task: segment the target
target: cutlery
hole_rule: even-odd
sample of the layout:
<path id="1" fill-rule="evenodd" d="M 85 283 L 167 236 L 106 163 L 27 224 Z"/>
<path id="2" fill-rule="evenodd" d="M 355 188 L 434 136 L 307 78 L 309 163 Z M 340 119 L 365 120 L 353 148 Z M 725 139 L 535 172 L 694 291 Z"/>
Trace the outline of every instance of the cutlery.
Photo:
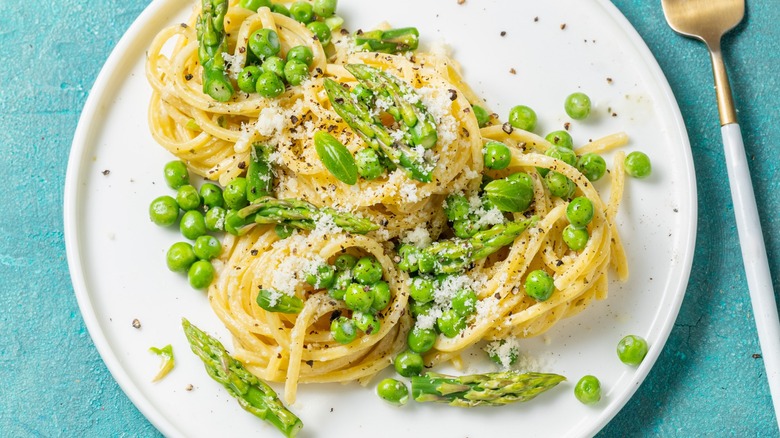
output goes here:
<path id="1" fill-rule="evenodd" d="M 777 421 L 780 426 L 780 325 L 768 261 L 740 128 L 737 120 L 735 107 L 721 51 L 721 37 L 741 22 L 744 16 L 745 0 L 662 0 L 662 6 L 667 22 L 673 30 L 685 36 L 701 40 L 709 50 L 712 63 L 726 162 L 744 265 L 761 349 Z"/>

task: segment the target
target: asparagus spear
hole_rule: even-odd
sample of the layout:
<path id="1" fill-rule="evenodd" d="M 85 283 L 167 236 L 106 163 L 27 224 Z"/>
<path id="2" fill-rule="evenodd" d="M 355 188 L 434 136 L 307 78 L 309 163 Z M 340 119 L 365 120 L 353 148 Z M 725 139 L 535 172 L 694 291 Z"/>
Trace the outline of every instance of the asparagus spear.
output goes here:
<path id="1" fill-rule="evenodd" d="M 267 289 L 261 289 L 258 294 L 256 300 L 257 304 L 266 311 L 290 314 L 295 314 L 300 313 L 303 308 L 304 304 L 301 298 L 284 294 L 280 292 Z"/>
<path id="2" fill-rule="evenodd" d="M 215 380 L 223 385 L 232 396 L 236 397 L 241 407 L 256 416 L 271 423 L 283 433 L 288 438 L 294 437 L 303 426 L 302 421 L 293 413 L 286 409 L 272 388 L 245 369 L 241 363 L 229 355 L 220 342 L 199 329 L 183 317 L 182 324 L 186 336 L 194 353 L 201 358 L 209 375 Z"/>
<path id="3" fill-rule="evenodd" d="M 411 178 L 423 182 L 430 182 L 432 173 L 435 163 L 432 159 L 427 159 L 422 151 L 415 149 L 417 145 L 400 141 L 395 141 L 388 131 L 379 120 L 372 116 L 370 108 L 364 103 L 356 98 L 338 83 L 328 78 L 324 78 L 324 85 L 333 108 L 358 135 L 371 147 L 383 155 L 395 165 L 407 170 Z"/>
<path id="4" fill-rule="evenodd" d="M 511 371 L 505 372 L 480 374 L 461 376 L 451 376 L 429 372 L 422 376 L 411 377 L 412 397 L 418 402 L 440 402 L 460 407 L 487 406 L 499 406 L 515 402 L 527 401 L 552 388 L 562 381 L 566 380 L 563 375 L 544 373 L 519 373 Z"/>
<path id="5" fill-rule="evenodd" d="M 368 51 L 394 54 L 417 50 L 419 42 L 419 33 L 417 29 L 412 26 L 407 28 L 390 29 L 385 31 L 377 30 L 355 33 L 355 43 L 358 49 Z"/>
<path id="6" fill-rule="evenodd" d="M 238 211 L 240 217 L 247 217 L 254 214 L 256 223 L 263 224 L 275 223 L 289 225 L 297 228 L 311 230 L 316 227 L 315 221 L 323 214 L 332 217 L 335 224 L 346 231 L 358 234 L 365 234 L 379 227 L 368 219 L 361 218 L 349 213 L 344 213 L 328 207 L 319 208 L 308 202 L 296 199 L 278 199 L 270 197 L 263 197 L 254 201 L 248 206 Z"/>
<path id="7" fill-rule="evenodd" d="M 534 225 L 538 220 L 538 216 L 533 216 L 527 219 L 496 225 L 489 229 L 478 232 L 469 239 L 451 239 L 435 242 L 423 250 L 423 254 L 434 258 L 434 273 L 454 273 L 464 270 L 470 263 L 484 258 L 504 247 L 511 244 L 519 235 L 529 227 Z"/>
<path id="8" fill-rule="evenodd" d="M 224 18 L 228 8 L 228 0 L 203 0 L 201 13 L 196 20 L 196 28 L 199 47 L 198 54 L 203 70 L 202 78 L 203 92 L 209 95 L 216 100 L 222 102 L 228 101 L 232 97 L 234 90 L 231 82 L 224 72 L 225 63 L 222 55 L 228 47 L 224 27 Z"/>
<path id="9" fill-rule="evenodd" d="M 392 99 L 402 121 L 402 128 L 407 134 L 407 140 L 413 145 L 419 145 L 426 149 L 430 149 L 436 144 L 438 137 L 435 120 L 416 94 L 413 88 L 396 77 L 376 68 L 363 64 L 349 64 L 344 67 L 367 87 Z"/>

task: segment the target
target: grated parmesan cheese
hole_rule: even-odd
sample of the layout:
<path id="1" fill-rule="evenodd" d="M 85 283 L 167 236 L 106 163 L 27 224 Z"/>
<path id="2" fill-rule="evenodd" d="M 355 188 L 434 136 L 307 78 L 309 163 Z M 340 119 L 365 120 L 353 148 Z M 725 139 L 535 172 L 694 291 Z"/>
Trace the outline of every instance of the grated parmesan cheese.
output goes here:
<path id="1" fill-rule="evenodd" d="M 402 242 L 416 246 L 418 248 L 424 248 L 430 245 L 432 241 L 429 232 L 425 226 L 425 224 L 419 224 L 414 230 L 408 231 L 402 239 Z"/>

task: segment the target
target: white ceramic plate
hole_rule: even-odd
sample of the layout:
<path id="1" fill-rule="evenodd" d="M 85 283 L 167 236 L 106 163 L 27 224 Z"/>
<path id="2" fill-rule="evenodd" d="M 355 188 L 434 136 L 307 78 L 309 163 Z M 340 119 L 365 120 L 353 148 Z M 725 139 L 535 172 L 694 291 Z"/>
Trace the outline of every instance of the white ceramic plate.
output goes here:
<path id="1" fill-rule="evenodd" d="M 351 29 L 368 28 L 386 20 L 397 26 L 417 26 L 427 44 L 443 41 L 450 45 L 469 82 L 504 119 L 510 107 L 521 103 L 533 107 L 541 118 L 537 131 L 543 134 L 561 127 L 566 120 L 562 104 L 567 94 L 582 89 L 594 100 L 593 118 L 571 125 L 576 144 L 616 131 L 625 131 L 633 138 L 627 150 L 643 150 L 653 159 L 654 173 L 648 180 L 629 180 L 618 222 L 631 265 L 631 281 L 611 284 L 610 298 L 559 324 L 542 337 L 524 342 L 524 353 L 536 360 L 538 370 L 564 374 L 570 380 L 532 402 L 499 408 L 460 409 L 442 405 L 413 404 L 397 410 L 378 399 L 371 388 L 337 385 L 304 386 L 293 409 L 306 423 L 301 436 L 454 436 L 458 437 L 537 436 L 586 436 L 594 434 L 619 411 L 643 380 L 660 353 L 675 320 L 688 281 L 696 229 L 696 186 L 688 141 L 676 102 L 655 60 L 633 28 L 609 1 L 556 0 L 552 1 L 468 0 L 461 6 L 454 0 L 431 2 L 405 0 L 374 2 L 341 0 L 339 8 Z M 229 395 L 206 375 L 201 363 L 190 353 L 179 324 L 182 315 L 230 344 L 227 333 L 210 310 L 203 293 L 192 290 L 183 277 L 167 271 L 164 260 L 168 246 L 181 238 L 175 230 L 157 228 L 148 219 L 147 206 L 154 197 L 170 192 L 162 180 L 162 166 L 172 157 L 151 139 L 146 121 L 150 90 L 144 75 L 145 50 L 161 27 L 186 19 L 191 6 L 190 1 L 155 1 L 131 27 L 107 61 L 90 94 L 73 142 L 65 189 L 65 227 L 68 256 L 74 288 L 88 329 L 105 363 L 128 396 L 158 429 L 168 436 L 219 436 L 228 431 L 235 436 L 275 436 L 272 427 L 243 411 Z M 626 334 L 643 335 L 650 343 L 650 353 L 638 368 L 624 366 L 615 355 L 616 342 Z M 586 373 L 600 377 L 604 396 L 596 406 L 581 405 L 572 394 L 573 384 Z M 172 343 L 178 360 L 174 371 L 159 383 L 151 383 L 159 362 L 147 349 Z M 141 329 L 132 328 L 134 318 L 142 323 Z"/>

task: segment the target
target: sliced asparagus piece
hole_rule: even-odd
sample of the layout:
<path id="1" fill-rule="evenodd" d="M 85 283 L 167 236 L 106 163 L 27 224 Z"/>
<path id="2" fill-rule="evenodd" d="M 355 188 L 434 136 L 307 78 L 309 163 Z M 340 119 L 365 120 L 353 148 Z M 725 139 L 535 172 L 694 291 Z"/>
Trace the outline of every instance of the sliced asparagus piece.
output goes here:
<path id="1" fill-rule="evenodd" d="M 434 273 L 454 273 L 462 271 L 471 263 L 484 258 L 504 247 L 513 243 L 516 238 L 528 228 L 538 222 L 538 216 L 533 216 L 527 219 L 496 225 L 489 229 L 478 232 L 469 239 L 450 239 L 435 242 L 423 250 L 423 254 L 434 257 Z"/>
<path id="2" fill-rule="evenodd" d="M 533 372 L 521 374 L 513 371 L 505 372 L 480 374 L 460 376 L 451 376 L 429 372 L 422 376 L 412 377 L 412 394 L 415 401 L 420 402 L 440 402 L 460 407 L 489 406 L 499 406 L 511 403 L 527 401 L 552 388 L 562 381 L 566 380 L 563 375 Z"/>
<path id="3" fill-rule="evenodd" d="M 224 386 L 230 394 L 237 399 L 242 408 L 256 416 L 272 424 L 288 438 L 295 437 L 297 433 L 303 426 L 302 421 L 284 406 L 272 388 L 245 369 L 239 361 L 229 355 L 221 343 L 193 325 L 186 319 L 182 319 L 182 325 L 186 336 L 194 353 L 201 358 L 208 374 L 215 380 Z"/>
<path id="4" fill-rule="evenodd" d="M 225 63 L 222 55 L 228 47 L 224 27 L 224 20 L 228 7 L 228 0 L 203 0 L 201 13 L 196 20 L 196 29 L 199 46 L 198 51 L 199 61 L 203 69 L 202 81 L 203 87 L 203 92 L 220 102 L 226 102 L 232 97 L 234 90 L 231 82 L 224 72 Z"/>
<path id="5" fill-rule="evenodd" d="M 261 224 L 283 224 L 302 229 L 312 230 L 316 226 L 315 221 L 322 215 L 330 216 L 336 225 L 348 232 L 359 234 L 364 234 L 380 228 L 368 219 L 361 218 L 349 213 L 344 213 L 328 207 L 319 208 L 308 202 L 296 199 L 278 199 L 270 197 L 256 199 L 252 204 L 238 211 L 239 216 L 246 218 L 254 214 L 255 222 Z"/>

